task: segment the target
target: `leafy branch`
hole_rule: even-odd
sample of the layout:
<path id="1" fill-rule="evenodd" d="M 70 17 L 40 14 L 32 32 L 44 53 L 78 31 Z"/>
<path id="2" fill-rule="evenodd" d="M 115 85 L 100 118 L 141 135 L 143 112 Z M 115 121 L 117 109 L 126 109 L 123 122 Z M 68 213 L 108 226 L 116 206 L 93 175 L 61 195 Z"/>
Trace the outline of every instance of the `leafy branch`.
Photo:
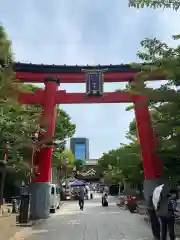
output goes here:
<path id="1" fill-rule="evenodd" d="M 157 8 L 163 8 L 163 9 L 167 8 L 171 8 L 176 11 L 180 8 L 180 1 L 178 0 L 129 0 L 129 7 L 142 8 L 147 7 L 156 9 Z"/>

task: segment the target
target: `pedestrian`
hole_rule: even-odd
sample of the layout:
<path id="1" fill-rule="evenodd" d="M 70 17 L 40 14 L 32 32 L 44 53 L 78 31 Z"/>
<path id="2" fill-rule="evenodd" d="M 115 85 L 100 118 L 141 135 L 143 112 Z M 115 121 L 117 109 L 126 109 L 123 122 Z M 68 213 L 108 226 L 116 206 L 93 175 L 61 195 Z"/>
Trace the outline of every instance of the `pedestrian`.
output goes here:
<path id="1" fill-rule="evenodd" d="M 84 203 L 85 191 L 84 187 L 81 186 L 79 190 L 79 204 L 80 210 L 83 210 L 84 208 Z"/>
<path id="2" fill-rule="evenodd" d="M 159 217 L 161 233 L 161 240 L 166 240 L 167 238 L 167 231 L 169 231 L 169 234 L 170 240 L 175 240 L 175 232 L 174 227 L 175 221 L 173 204 L 170 193 L 169 194 L 169 189 L 166 187 L 161 193 L 160 198 L 156 212 L 157 216 Z"/>
<path id="3" fill-rule="evenodd" d="M 103 193 L 105 193 L 109 194 L 109 190 L 108 186 L 104 186 L 103 191 Z"/>
<path id="4" fill-rule="evenodd" d="M 152 200 L 152 196 L 149 197 L 148 205 L 147 209 L 150 221 L 152 232 L 153 235 L 155 240 L 160 240 L 160 224 L 158 218 L 156 214 L 155 208 L 154 208 Z"/>

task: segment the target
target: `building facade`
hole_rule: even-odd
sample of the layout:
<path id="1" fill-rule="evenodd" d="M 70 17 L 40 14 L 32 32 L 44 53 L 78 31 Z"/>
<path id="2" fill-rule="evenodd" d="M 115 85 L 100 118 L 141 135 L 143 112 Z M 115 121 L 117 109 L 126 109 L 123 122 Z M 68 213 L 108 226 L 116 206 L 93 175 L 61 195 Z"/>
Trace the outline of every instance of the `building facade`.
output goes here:
<path id="1" fill-rule="evenodd" d="M 89 139 L 85 138 L 71 138 L 70 141 L 70 148 L 75 157 L 75 159 L 79 159 L 83 161 L 88 161 L 89 159 Z"/>
<path id="2" fill-rule="evenodd" d="M 88 159 L 90 160 L 86 161 L 86 165 L 89 166 L 94 166 L 98 164 L 98 160 L 96 159 Z"/>

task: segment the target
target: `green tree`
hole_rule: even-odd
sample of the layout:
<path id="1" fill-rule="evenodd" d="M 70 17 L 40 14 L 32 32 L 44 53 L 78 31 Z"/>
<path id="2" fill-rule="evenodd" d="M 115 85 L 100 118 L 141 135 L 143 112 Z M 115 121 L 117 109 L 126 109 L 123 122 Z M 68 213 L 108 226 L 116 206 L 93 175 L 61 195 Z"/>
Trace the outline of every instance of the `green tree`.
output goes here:
<path id="1" fill-rule="evenodd" d="M 13 57 L 11 47 L 11 42 L 10 42 L 4 29 L 1 25 L 0 27 L 0 100 L 1 108 L 6 102 L 6 104 L 11 100 L 13 99 L 14 101 L 14 90 L 17 89 L 17 85 L 15 79 L 15 75 L 13 72 Z"/>
<path id="2" fill-rule="evenodd" d="M 75 159 L 74 163 L 74 167 L 77 169 L 75 170 L 81 172 L 83 170 L 84 166 L 84 164 L 85 164 L 83 160 L 79 159 Z"/>
<path id="3" fill-rule="evenodd" d="M 156 108 L 152 110 L 152 120 L 154 129 L 154 133 L 158 135 L 159 141 L 159 148 L 157 153 L 159 154 L 163 162 L 164 166 L 164 172 L 166 177 L 172 179 L 176 183 L 179 179 L 180 180 L 179 176 L 180 166 L 180 160 L 179 156 L 180 152 L 180 143 L 179 145 L 180 137 L 180 127 L 179 129 L 180 123 L 180 107 L 179 103 L 175 102 L 177 103 L 165 103 L 155 107 Z"/>
<path id="4" fill-rule="evenodd" d="M 74 164 L 74 156 L 72 152 L 70 150 L 66 149 L 62 152 L 60 151 L 62 150 L 57 148 L 53 153 L 53 166 L 55 166 L 56 167 L 57 179 L 59 185 L 61 185 L 63 178 L 67 178 L 67 175 L 71 172 L 72 172 Z"/>
<path id="5" fill-rule="evenodd" d="M 134 183 L 134 185 L 138 185 L 142 182 L 143 176 L 143 172 L 141 159 L 139 147 L 137 141 L 135 141 L 128 144 L 121 144 L 121 146 L 117 149 L 109 151 L 108 153 L 104 153 L 103 156 L 99 159 L 98 164 L 101 170 L 104 174 L 105 181 L 109 181 L 109 183 L 117 183 L 121 182 L 128 183 Z"/>
<path id="6" fill-rule="evenodd" d="M 57 141 L 57 146 L 59 151 L 61 152 L 64 150 L 65 150 L 66 143 L 68 138 L 70 138 L 74 135 L 76 127 L 76 125 L 71 123 L 71 119 L 69 115 L 62 109 L 58 106 L 57 109 L 56 123 L 54 139 L 55 145 L 56 148 L 56 143 Z"/>
<path id="7" fill-rule="evenodd" d="M 7 35 L 3 27 L 0 25 L 0 104 L 1 108 L 0 113 L 0 168 L 1 175 L 0 188 L 0 198 L 2 204 L 2 200 L 5 178 L 7 169 L 7 165 L 12 168 L 13 168 L 22 161 L 22 158 L 20 149 L 22 149 L 22 146 L 26 145 L 29 138 L 27 140 L 27 135 L 30 136 L 32 132 L 37 126 L 35 122 L 33 114 L 29 113 L 32 110 L 27 107 L 21 107 L 18 103 L 16 96 L 16 92 L 21 88 L 21 84 L 16 81 L 14 72 L 13 71 L 13 57 L 11 49 L 11 42 L 8 40 Z M 28 114 L 24 113 L 28 112 Z"/>
<path id="8" fill-rule="evenodd" d="M 178 10 L 180 6 L 180 1 L 178 0 L 157 0 L 159 1 L 153 0 L 129 0 L 129 5 L 130 7 L 141 8 L 147 7 L 154 8 L 173 8 L 174 10 Z"/>
<path id="9" fill-rule="evenodd" d="M 1 130 L 0 139 L 0 155 L 1 177 L 1 196 L 3 191 L 3 186 L 7 168 L 12 168 L 16 170 L 20 168 L 26 169 L 29 172 L 29 166 L 30 165 L 26 164 L 31 162 L 32 148 L 32 137 L 38 127 L 38 123 L 36 118 L 34 118 L 34 107 L 28 109 L 24 105 L 23 107 L 15 103 L 13 104 L 7 104 L 3 109 L 0 114 L 0 132 Z"/>
<path id="10" fill-rule="evenodd" d="M 143 51 L 137 53 L 138 57 L 142 60 L 143 64 L 132 64 L 132 67 L 137 68 L 139 72 L 132 83 L 127 85 L 127 89 L 124 91 L 128 91 L 134 94 L 145 95 L 148 100 L 152 99 L 156 100 L 160 99 L 164 99 L 165 103 L 158 104 L 150 103 L 154 133 L 159 136 L 159 150 L 158 152 L 163 160 L 166 176 L 173 178 L 176 178 L 179 167 L 179 128 L 180 124 L 179 119 L 180 107 L 179 103 L 180 97 L 179 90 L 180 80 L 180 44 L 173 48 L 155 38 L 151 39 L 145 38 L 141 43 Z M 130 123 L 129 132 L 127 133 L 127 137 L 130 141 L 130 143 L 126 145 L 121 145 L 118 149 L 110 151 L 102 156 L 99 160 L 99 164 L 105 176 L 109 181 L 114 181 L 118 175 L 119 180 L 124 179 L 127 181 L 137 183 L 141 183 L 143 179 L 143 171 L 139 146 L 137 139 L 136 124 L 135 120 Z M 179 1 L 133 0 L 128 2 L 131 7 L 141 8 L 145 7 L 158 8 L 158 7 L 165 8 L 173 8 L 174 10 L 178 10 L 180 5 Z M 164 76 L 164 78 L 169 79 L 166 84 L 161 86 L 159 89 L 155 90 L 147 87 L 144 81 L 148 80 L 152 75 L 160 76 Z M 178 41 L 180 35 L 177 35 L 172 38 Z M 133 108 L 129 106 L 129 110 Z"/>
<path id="11" fill-rule="evenodd" d="M 53 144 L 55 147 L 58 139 L 58 146 L 61 151 L 65 148 L 66 140 L 74 134 L 75 130 L 75 125 L 70 122 L 70 117 L 61 109 L 57 109 L 57 114 L 56 131 L 54 139 L 48 139 L 41 141 L 34 141 L 34 136 L 36 132 L 43 130 L 40 126 L 39 123 L 40 116 L 42 111 L 40 105 L 20 105 L 17 99 L 16 93 L 19 91 L 29 91 L 36 92 L 37 87 L 30 85 L 24 85 L 15 80 L 15 75 L 13 71 L 13 58 L 11 48 L 11 43 L 8 39 L 4 29 L 1 25 L 0 28 L 0 103 L 1 107 L 0 114 L 0 167 L 1 176 L 0 197 L 2 200 L 4 186 L 4 182 L 7 170 L 10 171 L 23 172 L 25 177 L 30 174 L 32 174 L 32 149 L 36 150 L 43 145 Z"/>
<path id="12" fill-rule="evenodd" d="M 157 154 L 159 154 L 164 166 L 164 173 L 166 177 L 171 179 L 172 181 L 176 182 L 180 180 L 179 176 L 180 166 L 180 158 L 179 160 L 180 150 L 179 152 L 180 147 L 179 143 L 180 141 L 180 110 L 179 103 L 175 102 L 158 104 L 151 105 L 151 116 L 154 133 L 158 138 L 158 145 Z M 130 123 L 129 130 L 127 135 L 129 139 L 137 139 L 136 123 L 135 119 Z"/>
<path id="13" fill-rule="evenodd" d="M 164 167 L 165 175 L 176 181 L 180 179 L 178 175 L 180 162 L 179 155 L 179 143 L 180 137 L 179 132 L 180 118 L 180 106 L 179 102 L 180 98 L 179 90 L 180 82 L 180 46 L 177 41 L 174 48 L 156 38 L 149 39 L 147 38 L 140 42 L 144 50 L 137 54 L 144 64 L 138 65 L 132 65 L 142 70 L 135 78 L 135 84 L 130 87 L 131 91 L 147 96 L 147 98 L 156 98 L 158 101 L 158 97 L 163 98 L 167 102 L 159 104 L 151 103 L 151 112 L 154 132 L 159 138 L 159 148 L 158 153 L 163 161 Z M 180 0 L 169 1 L 163 0 L 159 1 L 149 0 L 137 0 L 128 2 L 131 7 L 140 8 L 148 7 L 153 8 L 170 8 L 174 10 L 179 10 L 180 4 Z M 144 81 L 152 74 L 161 76 L 164 75 L 167 80 L 167 84 L 162 85 L 159 89 L 155 90 L 145 87 Z M 180 40 L 180 34 L 171 37 L 175 40 Z M 133 132 L 135 128 L 135 121 L 131 125 L 131 132 Z"/>
<path id="14" fill-rule="evenodd" d="M 23 170 L 25 176 L 27 177 L 33 175 L 32 156 L 32 150 L 35 149 L 35 152 L 42 144 L 42 142 L 39 143 L 38 141 L 34 142 L 33 137 L 36 131 L 40 130 L 39 121 L 40 116 L 41 112 L 41 107 L 37 105 L 31 105 L 33 106 L 25 105 L 21 106 L 17 103 L 9 104 L 4 107 L 3 112 L 1 110 L 0 127 L 1 132 L 0 139 L 0 147 L 1 169 L 4 177 L 3 180 L 5 179 L 5 174 L 7 169 L 17 171 L 20 173 Z M 61 152 L 64 150 L 66 143 L 66 139 L 73 136 L 75 129 L 75 125 L 71 123 L 70 118 L 62 109 L 58 109 L 57 112 L 56 131 L 54 139 L 50 140 L 54 147 L 56 153 L 57 151 Z M 29 85 L 25 85 L 25 90 L 29 89 L 35 91 L 34 87 Z M 6 151 L 8 157 L 8 161 L 4 161 Z M 50 144 L 48 139 L 48 142 L 44 141 L 43 144 Z M 3 181 L 1 181 L 1 182 L 3 186 Z"/>
<path id="15" fill-rule="evenodd" d="M 152 93 L 158 100 L 158 96 L 162 97 L 166 100 L 175 100 L 179 101 L 179 91 L 177 91 L 177 87 L 178 87 L 180 83 L 179 79 L 180 75 L 180 45 L 176 44 L 176 48 L 173 48 L 166 43 L 161 41 L 154 37 L 153 39 L 146 38 L 141 41 L 141 45 L 144 50 L 142 52 L 138 51 L 137 55 L 143 62 L 145 64 L 132 64 L 132 66 L 137 67 L 140 71 L 137 75 L 133 85 L 130 86 L 130 88 L 138 93 L 142 93 L 152 97 Z M 171 8 L 175 10 L 178 10 L 180 6 L 180 0 L 161 0 L 157 1 L 151 0 L 129 0 L 129 5 L 136 8 L 142 7 L 141 8 L 147 7 L 154 8 Z M 151 75 L 161 76 L 163 75 L 166 79 L 170 79 L 167 84 L 163 86 L 159 89 L 155 91 L 149 88 L 149 89 L 145 86 L 144 81 L 148 79 Z M 178 40 L 180 38 L 180 34 L 172 36 L 174 40 Z"/>

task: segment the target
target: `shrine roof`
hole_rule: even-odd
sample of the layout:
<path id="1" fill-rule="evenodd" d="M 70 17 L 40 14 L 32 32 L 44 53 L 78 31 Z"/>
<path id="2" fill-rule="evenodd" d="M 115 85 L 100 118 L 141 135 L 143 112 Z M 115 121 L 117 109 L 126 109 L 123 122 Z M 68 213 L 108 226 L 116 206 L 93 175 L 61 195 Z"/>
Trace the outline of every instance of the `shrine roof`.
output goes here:
<path id="1" fill-rule="evenodd" d="M 107 68 L 109 73 L 134 72 L 134 73 L 138 72 L 138 69 L 136 69 L 132 68 L 130 64 L 112 65 L 96 65 L 92 66 L 86 65 L 81 66 L 79 65 L 47 65 L 39 64 L 25 63 L 21 63 L 17 62 L 16 64 L 15 62 L 14 70 L 17 72 L 45 73 L 81 73 L 83 68 L 84 69 L 86 70 L 97 69 L 102 70 Z"/>

